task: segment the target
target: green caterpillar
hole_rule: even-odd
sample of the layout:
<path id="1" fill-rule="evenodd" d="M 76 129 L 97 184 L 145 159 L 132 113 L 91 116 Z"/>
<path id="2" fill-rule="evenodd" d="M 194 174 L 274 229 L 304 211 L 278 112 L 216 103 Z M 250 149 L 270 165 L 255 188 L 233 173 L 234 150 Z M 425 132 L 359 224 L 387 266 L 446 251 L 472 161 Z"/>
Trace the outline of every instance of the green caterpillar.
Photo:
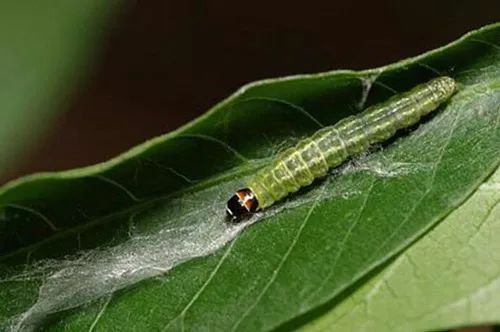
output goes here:
<path id="1" fill-rule="evenodd" d="M 226 210 L 228 215 L 231 219 L 237 219 L 244 215 L 263 209 L 282 199 L 289 194 L 297 191 L 302 187 L 310 185 L 315 179 L 325 176 L 330 168 L 336 167 L 352 156 L 356 155 L 365 150 L 372 144 L 386 140 L 395 134 L 397 130 L 408 127 L 418 122 L 420 118 L 436 109 L 451 97 L 456 90 L 457 84 L 452 78 L 443 76 L 417 86 L 408 92 L 395 95 L 385 102 L 371 107 L 357 115 L 346 118 L 334 125 L 322 128 L 310 137 L 299 142 L 296 146 L 284 151 L 269 165 L 254 175 L 247 183 L 247 188 L 238 190 L 232 198 L 228 201 Z"/>

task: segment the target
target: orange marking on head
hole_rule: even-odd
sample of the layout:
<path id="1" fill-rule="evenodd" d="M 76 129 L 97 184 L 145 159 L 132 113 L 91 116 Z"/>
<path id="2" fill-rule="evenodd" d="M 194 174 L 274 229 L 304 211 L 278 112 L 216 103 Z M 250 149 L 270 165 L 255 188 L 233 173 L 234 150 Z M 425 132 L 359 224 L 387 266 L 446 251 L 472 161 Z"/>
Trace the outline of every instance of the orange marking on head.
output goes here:
<path id="1" fill-rule="evenodd" d="M 247 199 L 244 203 L 244 204 L 248 211 L 252 211 L 252 208 L 254 204 L 254 201 L 251 199 Z"/>

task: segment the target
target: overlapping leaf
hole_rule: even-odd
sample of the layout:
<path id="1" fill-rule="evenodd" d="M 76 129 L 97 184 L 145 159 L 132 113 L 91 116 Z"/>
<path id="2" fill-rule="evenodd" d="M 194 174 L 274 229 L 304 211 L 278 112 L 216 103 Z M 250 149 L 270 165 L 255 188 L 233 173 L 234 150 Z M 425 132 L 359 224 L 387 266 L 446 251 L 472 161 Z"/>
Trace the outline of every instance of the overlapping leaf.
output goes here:
<path id="1" fill-rule="evenodd" d="M 448 329 L 454 327 L 489 324 L 500 322 L 500 302 L 497 295 L 500 290 L 500 244 L 497 240 L 500 229 L 500 169 L 497 170 L 490 179 L 479 187 L 471 197 L 434 229 L 400 256 L 369 282 L 358 289 L 344 301 L 329 312 L 304 327 L 304 331 L 324 331 L 333 326 L 340 331 L 416 331 Z"/>

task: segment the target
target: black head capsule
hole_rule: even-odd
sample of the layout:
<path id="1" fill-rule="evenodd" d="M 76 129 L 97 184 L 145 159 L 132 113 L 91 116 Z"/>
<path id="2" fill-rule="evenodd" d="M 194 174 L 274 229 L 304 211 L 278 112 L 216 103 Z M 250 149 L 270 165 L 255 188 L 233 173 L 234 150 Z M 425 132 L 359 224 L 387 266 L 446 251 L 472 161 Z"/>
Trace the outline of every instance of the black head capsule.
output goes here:
<path id="1" fill-rule="evenodd" d="M 227 215 L 232 221 L 237 221 L 241 218 L 249 214 L 257 211 L 258 207 L 258 201 L 253 192 L 249 188 L 245 188 L 239 190 L 228 200 L 226 209 Z"/>

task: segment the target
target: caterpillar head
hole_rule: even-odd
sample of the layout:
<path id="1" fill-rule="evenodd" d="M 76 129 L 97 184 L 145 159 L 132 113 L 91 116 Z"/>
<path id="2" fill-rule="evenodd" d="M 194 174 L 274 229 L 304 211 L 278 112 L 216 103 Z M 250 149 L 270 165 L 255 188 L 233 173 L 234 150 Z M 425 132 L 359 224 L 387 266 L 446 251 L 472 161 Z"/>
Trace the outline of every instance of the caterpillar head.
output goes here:
<path id="1" fill-rule="evenodd" d="M 237 221 L 248 214 L 256 212 L 258 208 L 258 201 L 251 189 L 247 188 L 239 190 L 228 200 L 226 210 L 228 218 L 232 221 Z"/>

